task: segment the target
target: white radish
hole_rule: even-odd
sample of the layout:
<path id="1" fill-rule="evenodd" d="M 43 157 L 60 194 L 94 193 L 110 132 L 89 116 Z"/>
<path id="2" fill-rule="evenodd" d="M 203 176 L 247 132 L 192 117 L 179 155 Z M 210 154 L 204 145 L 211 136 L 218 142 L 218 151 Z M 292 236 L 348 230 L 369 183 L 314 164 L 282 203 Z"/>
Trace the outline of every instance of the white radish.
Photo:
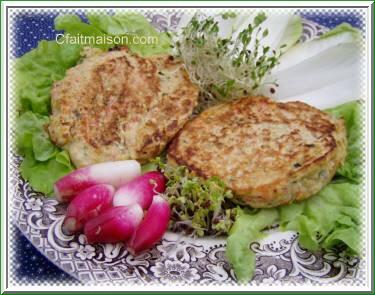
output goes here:
<path id="1" fill-rule="evenodd" d="M 87 188 L 99 184 L 109 184 L 117 188 L 133 179 L 141 174 L 141 166 L 136 160 L 127 160 L 126 161 L 106 162 L 92 165 L 78 169 L 60 179 L 55 183 L 54 188 L 56 199 L 61 202 L 66 202 L 71 200 L 73 196 Z"/>
<path id="2" fill-rule="evenodd" d="M 86 235 L 88 243 L 108 243 L 125 242 L 132 236 L 143 217 L 143 209 L 138 205 L 136 204 L 129 207 L 122 206 L 110 208 L 103 212 L 97 217 L 88 221 L 85 225 L 84 230 L 84 234 Z"/>
<path id="3" fill-rule="evenodd" d="M 161 240 L 168 227 L 170 216 L 170 207 L 168 203 L 165 199 L 160 196 L 155 195 L 153 199 L 152 203 L 144 218 L 138 228 L 137 228 L 128 244 L 129 250 L 131 253 L 135 254 L 145 250 L 151 247 Z"/>
<path id="4" fill-rule="evenodd" d="M 113 206 L 128 206 L 134 204 L 138 204 L 145 210 L 147 210 L 151 204 L 153 197 L 155 194 L 164 192 L 165 188 L 166 180 L 164 176 L 161 172 L 156 171 L 152 171 L 144 174 L 136 178 L 122 186 L 117 190 L 113 199 Z"/>
<path id="5" fill-rule="evenodd" d="M 88 188 L 77 195 L 68 206 L 66 216 L 63 223 L 63 229 L 65 233 L 69 234 L 73 234 L 82 231 L 84 226 L 87 221 L 98 216 L 100 213 L 109 208 L 112 207 L 113 196 L 115 191 L 114 187 L 110 185 L 99 184 Z"/>

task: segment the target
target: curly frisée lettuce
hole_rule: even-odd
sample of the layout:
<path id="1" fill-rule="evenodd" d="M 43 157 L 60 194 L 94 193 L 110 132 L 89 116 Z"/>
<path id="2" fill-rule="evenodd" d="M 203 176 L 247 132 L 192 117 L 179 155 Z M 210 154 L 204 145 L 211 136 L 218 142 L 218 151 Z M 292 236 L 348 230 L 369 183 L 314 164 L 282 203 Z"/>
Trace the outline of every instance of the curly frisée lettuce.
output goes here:
<path id="1" fill-rule="evenodd" d="M 171 217 L 170 229 L 174 231 L 184 232 L 193 236 L 216 235 L 228 234 L 236 217 L 238 208 L 231 203 L 232 193 L 228 190 L 220 179 L 215 177 L 205 180 L 191 175 L 186 167 L 182 166 L 175 167 L 165 163 L 159 158 L 152 162 L 168 179 L 165 195 L 169 202 L 172 210 Z"/>
<path id="2" fill-rule="evenodd" d="M 16 80 L 15 91 L 16 108 L 19 114 L 16 120 L 16 145 L 18 152 L 24 159 L 20 167 L 21 174 L 30 184 L 33 189 L 48 195 L 52 193 L 53 183 L 59 178 L 73 169 L 68 153 L 62 151 L 50 141 L 47 129 L 51 109 L 50 102 L 51 98 L 50 93 L 53 83 L 64 78 L 66 70 L 76 65 L 82 58 L 81 54 L 84 46 L 95 46 L 95 44 L 74 44 L 66 42 L 42 40 L 37 47 L 16 60 L 15 65 L 15 76 Z M 163 53 L 168 53 L 170 49 L 170 41 L 168 36 L 155 30 L 144 16 L 137 14 L 110 15 L 88 16 L 89 23 L 84 23 L 77 15 L 68 15 L 60 16 L 55 19 L 55 30 L 64 30 L 64 34 L 88 36 L 101 36 L 133 34 L 144 36 L 155 36 L 157 41 L 155 44 L 128 44 L 131 50 L 142 55 L 147 55 Z M 117 44 L 103 45 L 97 46 L 104 51 Z"/>

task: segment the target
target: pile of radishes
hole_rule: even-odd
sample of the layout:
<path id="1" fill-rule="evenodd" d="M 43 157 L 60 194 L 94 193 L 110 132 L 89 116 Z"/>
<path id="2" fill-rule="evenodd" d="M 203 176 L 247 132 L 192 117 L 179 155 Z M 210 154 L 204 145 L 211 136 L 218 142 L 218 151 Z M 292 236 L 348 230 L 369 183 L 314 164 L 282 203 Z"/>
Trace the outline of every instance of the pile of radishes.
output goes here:
<path id="1" fill-rule="evenodd" d="M 167 229 L 170 216 L 170 208 L 168 203 L 160 194 L 164 192 L 166 180 L 163 174 L 157 171 L 149 172 L 141 175 L 141 166 L 137 161 L 130 160 L 96 164 L 76 170 L 60 179 L 55 184 L 55 196 L 61 202 L 70 202 L 63 224 L 63 230 L 70 235 L 83 231 L 87 238 L 88 243 L 105 243 L 126 242 L 130 252 L 134 254 L 149 248 L 159 241 Z"/>

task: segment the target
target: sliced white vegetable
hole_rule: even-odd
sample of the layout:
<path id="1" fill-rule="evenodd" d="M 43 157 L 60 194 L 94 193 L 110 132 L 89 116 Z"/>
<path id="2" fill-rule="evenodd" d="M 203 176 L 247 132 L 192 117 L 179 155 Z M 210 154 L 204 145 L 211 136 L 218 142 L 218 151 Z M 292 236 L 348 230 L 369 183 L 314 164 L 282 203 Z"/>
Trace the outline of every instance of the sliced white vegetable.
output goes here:
<path id="1" fill-rule="evenodd" d="M 278 66 L 274 68 L 273 73 L 276 73 L 293 66 L 321 53 L 325 52 L 324 51 L 341 44 L 356 44 L 359 40 L 359 32 L 349 28 L 347 30 L 343 30 L 338 27 L 335 30 L 341 33 L 332 33 L 331 31 L 329 35 L 323 35 L 321 38 L 313 40 L 309 42 L 301 43 L 295 46 L 289 50 L 280 58 L 280 62 Z"/>
<path id="2" fill-rule="evenodd" d="M 286 46 L 283 50 L 285 51 L 295 44 L 300 38 L 302 34 L 303 30 L 302 22 L 300 17 L 295 15 L 288 16 L 288 21 L 278 44 L 278 46 L 281 46 L 285 44 Z"/>
<path id="3" fill-rule="evenodd" d="M 342 25 L 318 39 L 301 44 L 297 44 L 292 48 L 281 58 L 280 63 L 265 80 L 265 84 L 260 88 L 259 93 L 281 101 L 288 101 L 299 100 L 310 104 L 318 108 L 323 108 L 330 107 L 353 100 L 360 99 L 360 59 L 361 61 L 360 48 L 358 43 L 359 37 L 359 32 L 347 25 Z M 275 81 L 279 85 L 277 86 L 270 84 Z"/>
<path id="4" fill-rule="evenodd" d="M 317 89 L 311 92 L 305 93 L 303 95 L 303 102 L 307 103 L 320 109 L 324 109 L 331 108 L 344 103 L 356 100 L 358 99 L 358 93 L 360 93 L 360 76 L 354 76 L 348 79 L 344 79 L 331 84 L 325 87 Z M 291 97 L 281 100 L 284 102 L 301 100 L 300 96 Z M 328 100 L 327 98 L 327 94 L 330 94 Z"/>
<path id="5" fill-rule="evenodd" d="M 350 78 L 353 74 L 358 73 L 358 65 L 356 62 L 356 53 L 357 49 L 355 44 L 347 44 L 332 48 L 331 48 L 318 55 L 305 60 L 298 64 L 279 72 L 274 75 L 276 78 L 279 85 L 276 89 L 275 95 L 278 99 L 282 99 L 299 95 L 324 87 L 336 82 L 341 79 Z"/>

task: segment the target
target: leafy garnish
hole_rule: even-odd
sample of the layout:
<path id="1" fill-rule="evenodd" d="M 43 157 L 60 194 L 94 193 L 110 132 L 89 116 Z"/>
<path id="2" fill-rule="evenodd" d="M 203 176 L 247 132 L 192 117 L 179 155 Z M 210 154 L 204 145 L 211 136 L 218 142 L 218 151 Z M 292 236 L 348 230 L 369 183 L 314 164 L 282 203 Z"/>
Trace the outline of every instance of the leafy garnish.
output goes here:
<path id="1" fill-rule="evenodd" d="M 227 242 L 226 254 L 230 262 L 233 266 L 238 282 L 245 282 L 252 278 L 255 267 L 255 253 L 250 250 L 250 244 L 263 236 L 262 230 L 277 221 L 278 217 L 277 209 L 263 209 L 253 213 L 251 213 L 240 210 L 237 218 L 230 232 Z"/>
<path id="2" fill-rule="evenodd" d="M 174 166 L 165 163 L 158 157 L 154 162 L 157 166 L 164 174 L 168 180 L 165 194 L 170 204 L 172 212 L 171 223 L 170 228 L 175 231 L 182 231 L 195 236 L 227 234 L 231 228 L 237 213 L 237 207 L 227 202 L 232 199 L 232 193 L 226 188 L 224 184 L 219 178 L 215 177 L 205 180 L 190 174 L 187 168 L 183 166 Z"/>
<path id="3" fill-rule="evenodd" d="M 17 60 L 15 65 L 16 91 L 16 101 L 18 111 L 23 112 L 29 110 L 37 114 L 48 115 L 50 111 L 50 93 L 51 87 L 54 81 L 62 79 L 65 75 L 66 70 L 76 64 L 80 58 L 80 53 L 81 47 L 76 45 L 64 44 L 58 44 L 54 41 L 41 41 L 36 48 L 27 53 Z"/>
<path id="4" fill-rule="evenodd" d="M 363 156 L 362 152 L 363 142 L 361 126 L 362 126 L 361 121 L 361 106 L 358 101 L 354 101 L 326 110 L 328 112 L 336 116 L 336 117 L 344 119 L 346 128 L 348 141 L 347 152 L 347 156 L 344 164 L 337 170 L 337 174 L 343 176 L 347 178 L 355 183 L 360 183 L 362 176 L 362 170 L 363 166 L 362 162 Z"/>
<path id="5" fill-rule="evenodd" d="M 46 130 L 49 120 L 47 116 L 36 114 L 28 110 L 17 119 L 16 134 L 16 146 L 19 154 L 25 157 L 20 167 L 20 172 L 23 178 L 27 179 L 34 190 L 48 195 L 52 194 L 54 182 L 62 176 L 72 171 L 73 167 L 67 153 L 59 149 L 50 141 L 49 136 Z"/>
<path id="6" fill-rule="evenodd" d="M 229 12 L 231 11 L 223 13 L 221 15 L 224 20 L 234 18 L 238 15 L 234 12 Z"/>
<path id="7" fill-rule="evenodd" d="M 30 151 L 32 151 L 36 160 L 41 161 L 46 161 L 53 157 L 58 153 L 58 149 L 53 144 L 50 140 L 48 134 L 45 129 L 48 125 L 49 117 L 36 114 L 30 111 L 24 113 L 19 117 L 17 121 L 16 136 L 16 145 L 18 152 L 22 155 L 26 155 Z"/>
<path id="8" fill-rule="evenodd" d="M 311 251 L 315 251 L 321 248 L 328 249 L 334 246 L 345 244 L 350 250 L 350 252 L 356 254 L 360 252 L 360 230 L 359 226 L 360 220 L 360 190 L 358 185 L 349 183 L 331 183 L 322 189 L 319 193 L 303 202 L 279 207 L 281 229 L 286 230 L 293 230 L 299 232 L 299 242 L 301 246 Z M 351 234 L 343 234 L 344 232 Z"/>
<path id="9" fill-rule="evenodd" d="M 37 161 L 32 153 L 27 153 L 20 167 L 20 172 L 23 178 L 28 180 L 31 186 L 34 190 L 42 193 L 48 196 L 51 196 L 53 192 L 53 185 L 58 179 L 72 171 L 73 167 L 70 161 L 69 154 L 65 151 L 60 151 L 55 157 L 51 158 L 47 161 Z"/>
<path id="10" fill-rule="evenodd" d="M 283 51 L 289 44 L 278 45 L 274 48 L 263 42 L 271 33 L 268 28 L 262 26 L 268 17 L 263 13 L 259 13 L 254 18 L 245 28 L 236 34 L 224 38 L 220 29 L 219 22 L 215 17 L 208 17 L 195 15 L 182 31 L 181 35 L 175 43 L 178 53 L 182 58 L 193 81 L 198 84 L 204 95 L 215 100 L 227 100 L 246 95 L 254 94 L 265 78 L 277 64 Z M 292 36 L 292 31 L 299 31 L 300 20 L 296 21 L 294 16 L 282 37 L 293 43 L 297 41 Z M 237 16 L 232 14 L 226 14 L 219 16 L 225 20 Z M 289 29 L 293 25 L 293 30 Z"/>

